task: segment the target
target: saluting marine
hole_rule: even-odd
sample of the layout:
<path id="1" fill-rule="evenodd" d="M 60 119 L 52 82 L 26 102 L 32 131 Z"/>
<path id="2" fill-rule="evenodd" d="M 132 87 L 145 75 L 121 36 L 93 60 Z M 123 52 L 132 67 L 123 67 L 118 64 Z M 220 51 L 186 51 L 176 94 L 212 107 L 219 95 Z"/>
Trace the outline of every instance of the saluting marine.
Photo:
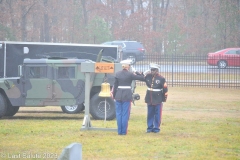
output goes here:
<path id="1" fill-rule="evenodd" d="M 164 77 L 159 74 L 159 72 L 160 66 L 156 64 L 150 64 L 151 73 L 150 73 L 145 76 L 145 80 L 147 87 L 148 87 L 146 92 L 145 101 L 147 104 L 148 109 L 147 110 L 147 131 L 145 132 L 149 133 L 151 132 L 158 133 L 160 132 L 160 128 L 162 113 L 162 109 L 163 103 L 161 102 L 165 102 L 167 98 L 168 94 L 168 89 L 166 81 Z"/>
<path id="2" fill-rule="evenodd" d="M 114 85 L 113 90 L 113 98 L 115 99 L 116 109 L 116 115 L 118 130 L 118 134 L 121 135 L 125 135 L 127 134 L 128 122 L 130 116 L 130 112 L 132 99 L 132 92 L 131 85 L 133 80 L 139 80 L 144 81 L 144 76 L 142 75 L 137 75 L 132 72 L 129 71 L 131 62 L 131 60 L 125 60 L 121 62 L 123 68 L 124 69 L 116 73 Z"/>

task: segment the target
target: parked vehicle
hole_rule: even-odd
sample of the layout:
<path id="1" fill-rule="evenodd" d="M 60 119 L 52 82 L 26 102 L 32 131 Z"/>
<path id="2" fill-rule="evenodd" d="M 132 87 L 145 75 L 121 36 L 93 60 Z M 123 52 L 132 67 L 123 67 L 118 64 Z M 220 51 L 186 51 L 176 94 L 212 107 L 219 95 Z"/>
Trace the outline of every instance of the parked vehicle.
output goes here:
<path id="1" fill-rule="evenodd" d="M 4 116 L 14 116 L 18 111 L 20 107 L 30 107 L 61 106 L 62 111 L 69 114 L 79 113 L 85 109 L 85 74 L 81 69 L 83 65 L 90 64 L 90 62 L 92 67 L 96 62 L 111 63 L 118 62 L 121 55 L 118 50 L 118 46 L 109 46 L 85 44 L 41 43 L 39 42 L 0 42 L 0 118 Z M 102 73 L 92 73 L 90 76 L 90 98 L 90 113 L 93 119 L 104 119 L 107 114 L 106 120 L 111 120 L 115 118 L 115 105 L 114 100 L 110 97 L 104 98 L 99 96 L 99 95 L 103 81 L 106 80 L 110 85 L 110 89 L 113 85 L 115 80 L 114 73 L 110 73 L 106 74 Z M 121 65 L 118 63 L 115 64 L 115 71 L 121 70 Z M 134 100 L 138 100 L 138 97 L 134 94 Z M 135 83 L 133 83 L 133 94 L 135 87 Z M 105 112 L 105 106 L 106 108 L 106 115 Z"/>
<path id="2" fill-rule="evenodd" d="M 16 114 L 20 107 L 24 106 L 28 107 L 61 106 L 63 112 L 71 114 L 78 113 L 84 109 L 85 86 L 85 75 L 81 71 L 81 63 L 84 62 L 93 63 L 102 61 L 112 63 L 118 61 L 118 46 L 109 46 L 85 44 L 50 43 L 32 42 L 11 42 L 0 42 L 0 118 L 3 116 L 12 116 Z M 94 119 L 104 119 L 105 115 L 104 106 L 105 99 L 97 96 L 101 90 L 101 86 L 106 74 L 98 74 L 92 74 L 91 80 L 90 103 L 91 103 L 90 112 Z M 115 118 L 115 105 L 112 98 L 107 98 L 107 119 L 110 120 Z M 113 87 L 114 79 L 114 75 L 110 74 L 107 74 L 108 83 Z"/>
<path id="3" fill-rule="evenodd" d="M 218 68 L 226 68 L 228 66 L 232 66 L 236 67 L 240 66 L 240 48 L 225 48 L 227 49 L 220 50 L 213 53 L 210 53 L 208 54 L 207 63 L 212 66 L 218 66 Z"/>
<path id="4" fill-rule="evenodd" d="M 65 57 L 69 58 L 88 59 L 96 61 L 98 55 L 100 50 L 103 49 L 102 56 L 106 59 L 110 59 L 115 62 L 119 62 L 122 60 L 118 58 L 121 57 L 120 53 L 117 46 L 107 46 L 92 44 L 86 44 L 64 43 L 57 43 L 35 42 L 24 42 L 4 41 L 0 41 L 0 77 L 18 77 L 17 69 L 18 65 L 23 64 L 23 59 L 28 58 L 35 59 L 51 57 Z"/>
<path id="5" fill-rule="evenodd" d="M 142 43 L 135 41 L 110 41 L 108 42 L 102 43 L 105 45 L 116 45 L 121 46 L 122 50 L 122 57 L 123 61 L 125 59 L 131 59 L 133 62 L 134 65 L 137 61 L 140 61 L 144 59 L 145 49 L 142 44 Z"/>

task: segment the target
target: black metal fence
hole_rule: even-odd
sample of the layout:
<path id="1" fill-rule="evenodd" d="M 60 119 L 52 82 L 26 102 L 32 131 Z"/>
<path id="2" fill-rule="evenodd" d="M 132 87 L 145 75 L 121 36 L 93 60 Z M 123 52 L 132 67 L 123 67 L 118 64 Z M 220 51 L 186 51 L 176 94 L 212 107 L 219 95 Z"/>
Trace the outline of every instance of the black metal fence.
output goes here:
<path id="1" fill-rule="evenodd" d="M 149 69 L 149 63 L 156 63 L 161 66 L 160 70 L 160 74 L 166 78 L 168 85 L 173 87 L 178 86 L 186 86 L 201 87 L 224 88 L 231 88 L 240 89 L 240 67 L 236 67 L 228 66 L 225 68 L 218 68 L 218 66 L 210 66 L 207 62 L 207 56 L 187 56 L 165 55 L 146 55 L 143 61 L 137 62 L 133 67 L 138 71 L 144 72 Z M 144 85 L 144 83 L 139 81 L 140 85 Z M 239 60 L 238 59 L 240 65 L 240 58 Z"/>

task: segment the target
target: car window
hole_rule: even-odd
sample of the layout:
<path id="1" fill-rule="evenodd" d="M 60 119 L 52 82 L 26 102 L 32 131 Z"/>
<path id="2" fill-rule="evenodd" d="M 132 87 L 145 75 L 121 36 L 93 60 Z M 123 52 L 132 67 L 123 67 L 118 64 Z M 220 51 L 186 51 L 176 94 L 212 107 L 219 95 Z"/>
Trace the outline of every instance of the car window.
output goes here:
<path id="1" fill-rule="evenodd" d="M 143 45 L 141 43 L 137 42 L 125 42 L 128 49 L 134 49 L 143 48 Z"/>
<path id="2" fill-rule="evenodd" d="M 123 43 L 119 42 L 113 42 L 112 45 L 117 45 L 122 47 L 123 49 L 125 46 Z"/>
<path id="3" fill-rule="evenodd" d="M 230 50 L 225 53 L 226 54 L 231 55 L 236 54 L 236 50 Z"/>
<path id="4" fill-rule="evenodd" d="M 46 78 L 47 76 L 47 71 L 46 66 L 39 66 L 37 67 L 29 67 L 29 71 L 27 75 L 28 78 Z"/>
<path id="5" fill-rule="evenodd" d="M 75 78 L 75 67 L 59 67 L 58 70 L 58 78 L 60 79 L 71 78 Z"/>

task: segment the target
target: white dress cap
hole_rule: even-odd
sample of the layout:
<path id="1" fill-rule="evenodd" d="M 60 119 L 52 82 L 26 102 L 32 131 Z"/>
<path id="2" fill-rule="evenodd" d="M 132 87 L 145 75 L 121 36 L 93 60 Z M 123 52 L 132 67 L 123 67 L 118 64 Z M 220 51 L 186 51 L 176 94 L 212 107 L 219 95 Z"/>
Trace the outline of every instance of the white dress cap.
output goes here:
<path id="1" fill-rule="evenodd" d="M 128 59 L 127 60 L 123 60 L 119 63 L 124 64 L 131 65 L 132 64 L 132 60 Z"/>
<path id="2" fill-rule="evenodd" d="M 160 65 L 154 63 L 150 63 L 150 68 L 153 68 L 160 69 Z"/>

